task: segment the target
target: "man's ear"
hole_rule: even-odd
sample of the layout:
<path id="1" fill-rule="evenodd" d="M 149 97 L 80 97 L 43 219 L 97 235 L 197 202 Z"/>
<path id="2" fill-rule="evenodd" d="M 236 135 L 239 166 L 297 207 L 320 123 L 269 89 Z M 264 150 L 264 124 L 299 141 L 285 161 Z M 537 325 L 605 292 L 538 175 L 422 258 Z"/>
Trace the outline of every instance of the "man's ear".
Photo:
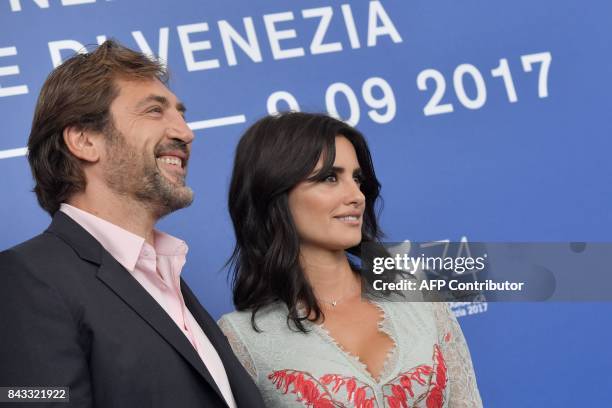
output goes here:
<path id="1" fill-rule="evenodd" d="M 103 147 L 102 137 L 99 133 L 81 129 L 81 128 L 74 126 L 67 126 L 63 132 L 63 137 L 66 145 L 73 155 L 82 160 L 93 163 L 97 162 L 100 158 L 100 152 Z"/>

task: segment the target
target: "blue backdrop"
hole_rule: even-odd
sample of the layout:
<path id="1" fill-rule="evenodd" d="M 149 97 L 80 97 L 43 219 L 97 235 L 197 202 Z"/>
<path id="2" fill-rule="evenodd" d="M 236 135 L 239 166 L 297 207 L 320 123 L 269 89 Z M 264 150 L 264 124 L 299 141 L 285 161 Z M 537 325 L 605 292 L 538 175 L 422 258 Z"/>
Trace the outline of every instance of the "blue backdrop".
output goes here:
<path id="1" fill-rule="evenodd" d="M 609 93 L 612 86 L 612 3 L 603 0 L 511 1 L 392 0 L 370 1 L 297 0 L 235 1 L 65 0 L 4 0 L 0 2 L 0 163 L 1 219 L 0 248 L 5 249 L 42 231 L 50 219 L 36 204 L 24 150 L 37 94 L 48 72 L 74 51 L 112 36 L 128 46 L 164 58 L 172 72 L 171 88 L 188 106 L 188 120 L 196 133 L 188 181 L 197 194 L 194 205 L 163 220 L 159 227 L 186 240 L 191 247 L 184 276 L 204 304 L 216 318 L 233 308 L 223 265 L 231 251 L 233 236 L 226 211 L 226 195 L 233 150 L 242 131 L 260 116 L 278 110 L 328 111 L 357 126 L 369 139 L 385 202 L 381 221 L 389 241 L 459 239 L 474 241 L 610 241 L 612 192 L 610 154 L 612 149 Z M 491 303 L 459 319 L 469 342 L 485 407 L 605 406 L 612 377 L 610 303 Z"/>

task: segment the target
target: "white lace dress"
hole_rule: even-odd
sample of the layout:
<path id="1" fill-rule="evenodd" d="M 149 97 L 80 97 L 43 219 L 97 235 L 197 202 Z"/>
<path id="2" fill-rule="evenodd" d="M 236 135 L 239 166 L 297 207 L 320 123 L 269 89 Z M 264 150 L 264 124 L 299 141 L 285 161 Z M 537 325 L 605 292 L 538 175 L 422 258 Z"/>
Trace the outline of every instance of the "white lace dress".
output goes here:
<path id="1" fill-rule="evenodd" d="M 239 359 L 256 382 L 268 407 L 356 407 L 360 408 L 379 407 L 424 407 L 428 408 L 447 407 L 482 407 L 470 355 L 461 328 L 446 303 L 410 302 L 373 302 L 383 313 L 380 329 L 389 335 L 395 344 L 388 356 L 378 382 L 373 378 L 359 359 L 343 350 L 331 337 L 322 325 L 306 322 L 309 333 L 291 331 L 287 325 L 287 307 L 279 303 L 268 307 L 257 314 L 256 319 L 261 334 L 251 328 L 251 312 L 233 312 L 222 317 L 219 324 Z"/>

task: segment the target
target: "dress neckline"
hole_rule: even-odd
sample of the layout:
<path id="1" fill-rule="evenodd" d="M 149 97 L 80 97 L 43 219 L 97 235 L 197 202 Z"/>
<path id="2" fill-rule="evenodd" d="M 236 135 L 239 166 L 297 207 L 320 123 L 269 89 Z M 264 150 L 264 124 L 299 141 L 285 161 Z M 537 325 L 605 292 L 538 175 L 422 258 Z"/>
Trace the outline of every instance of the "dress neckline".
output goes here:
<path id="1" fill-rule="evenodd" d="M 399 360 L 396 356 L 400 351 L 397 339 L 395 334 L 396 330 L 383 305 L 368 297 L 368 302 L 379 309 L 381 317 L 377 324 L 378 331 L 387 335 L 391 340 L 393 345 L 387 352 L 383 366 L 377 379 L 369 370 L 366 364 L 361 360 L 359 356 L 348 351 L 334 338 L 324 324 L 318 324 L 313 322 L 309 322 L 314 332 L 318 334 L 324 341 L 336 349 L 347 361 L 358 369 L 367 379 L 373 385 L 380 386 L 392 378 Z"/>

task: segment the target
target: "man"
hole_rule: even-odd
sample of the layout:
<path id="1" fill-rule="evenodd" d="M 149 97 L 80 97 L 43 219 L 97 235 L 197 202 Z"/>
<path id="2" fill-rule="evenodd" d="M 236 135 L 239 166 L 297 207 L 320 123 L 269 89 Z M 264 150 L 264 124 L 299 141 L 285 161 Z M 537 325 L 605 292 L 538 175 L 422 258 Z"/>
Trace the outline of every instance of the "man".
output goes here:
<path id="1" fill-rule="evenodd" d="M 184 107 L 164 84 L 167 75 L 159 64 L 110 40 L 91 53 L 72 57 L 52 72 L 40 92 L 28 145 L 28 158 L 35 181 L 35 192 L 41 206 L 54 218 L 45 233 L 0 254 L 0 387 L 69 387 L 70 407 L 263 407 L 258 390 L 233 354 L 224 336 L 180 276 L 187 248 L 183 241 L 153 229 L 157 219 L 191 204 L 193 191 L 184 184 L 193 135 L 184 119 Z"/>

